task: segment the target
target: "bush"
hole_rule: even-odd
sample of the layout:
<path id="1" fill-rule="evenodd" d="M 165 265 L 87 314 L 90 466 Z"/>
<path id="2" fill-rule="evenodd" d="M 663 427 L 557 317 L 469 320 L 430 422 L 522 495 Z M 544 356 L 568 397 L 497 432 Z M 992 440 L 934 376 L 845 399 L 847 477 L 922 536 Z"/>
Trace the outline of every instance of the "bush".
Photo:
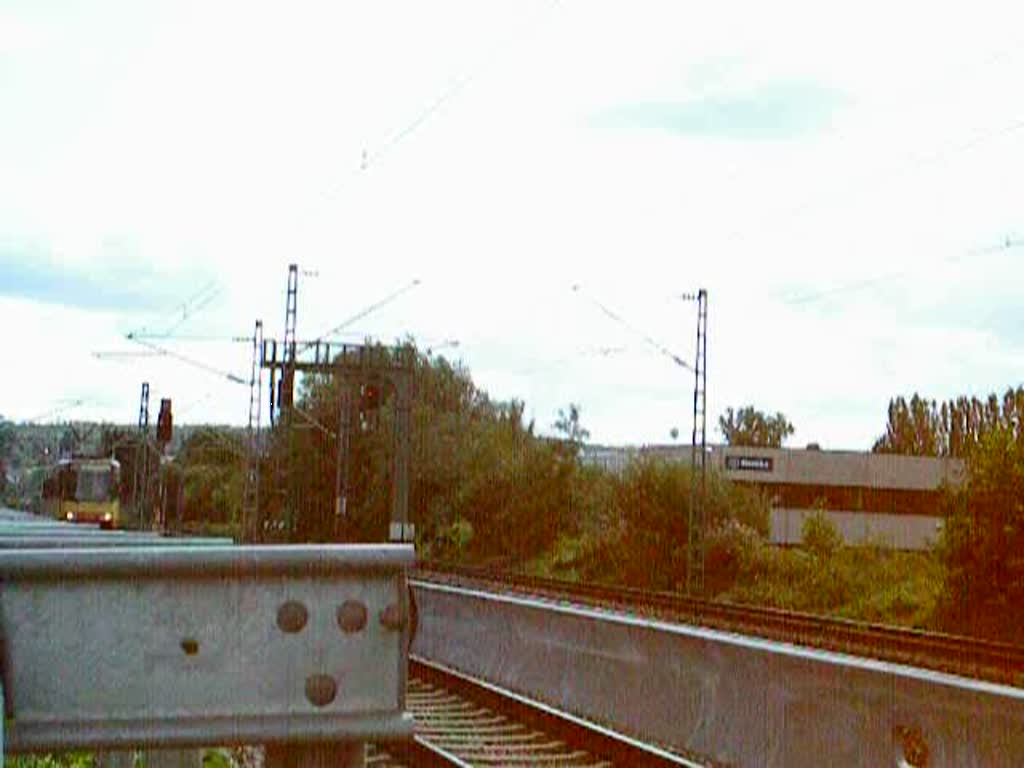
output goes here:
<path id="1" fill-rule="evenodd" d="M 599 528 L 588 537 L 579 561 L 579 571 L 582 578 L 654 589 L 681 589 L 686 581 L 687 556 L 692 477 L 689 466 L 644 457 L 632 462 L 620 476 L 604 473 L 606 486 L 594 492 L 594 497 L 606 499 L 604 516 L 588 511 L 589 519 L 601 521 Z M 710 470 L 707 477 L 705 516 L 706 527 L 705 578 L 712 589 L 722 589 L 729 585 L 739 570 L 738 562 L 744 547 L 748 550 L 768 531 L 768 509 L 766 501 L 758 492 L 734 484 Z"/>
<path id="2" fill-rule="evenodd" d="M 946 519 L 938 549 L 944 568 L 944 592 L 937 613 L 937 621 L 946 631 L 972 634 L 1017 642 L 1024 633 L 1024 619 L 1018 607 L 1024 602 L 1024 427 L 1017 431 L 1008 427 L 993 430 L 982 436 L 968 454 L 966 483 L 955 491 L 949 491 L 945 503 Z"/>
<path id="3" fill-rule="evenodd" d="M 762 556 L 765 546 L 765 542 L 761 534 L 750 526 L 736 519 L 729 519 L 716 524 L 705 540 L 706 549 L 705 556 L 706 590 L 711 594 L 720 592 L 732 586 L 743 572 L 752 573 L 762 570 Z"/>
<path id="4" fill-rule="evenodd" d="M 834 523 L 827 517 L 821 505 L 816 505 L 816 511 L 804 518 L 801 530 L 803 546 L 819 560 L 826 560 L 832 557 L 843 545 L 842 537 Z"/>

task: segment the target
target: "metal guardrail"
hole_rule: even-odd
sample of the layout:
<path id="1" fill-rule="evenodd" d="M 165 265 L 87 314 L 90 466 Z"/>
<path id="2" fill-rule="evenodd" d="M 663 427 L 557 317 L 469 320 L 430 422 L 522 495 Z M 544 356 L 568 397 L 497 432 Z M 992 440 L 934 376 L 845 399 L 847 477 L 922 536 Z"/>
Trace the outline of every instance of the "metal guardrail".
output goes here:
<path id="1" fill-rule="evenodd" d="M 195 547 L 216 546 L 230 546 L 234 543 L 232 539 L 224 537 L 170 537 L 157 532 L 119 529 L 104 529 L 95 524 L 69 523 L 44 519 L 27 519 L 15 521 L 0 517 L 0 549 L 94 548 L 99 547 L 148 546 L 181 546 L 185 544 Z"/>
<path id="2" fill-rule="evenodd" d="M 1024 690 L 943 673 L 623 613 L 611 609 L 411 579 L 421 616 L 413 653 L 652 743 L 739 766 L 931 766 L 1010 766 L 1024 763 Z"/>
<path id="3" fill-rule="evenodd" d="M 141 538 L 113 537 L 68 534 L 59 536 L 41 535 L 9 536 L 0 535 L 0 550 L 59 549 L 145 547 L 149 548 L 162 547 L 181 547 L 187 540 L 187 546 L 195 548 L 231 546 L 231 540 L 219 538 L 174 539 L 163 537 Z"/>
<path id="4" fill-rule="evenodd" d="M 73 749 L 110 750 L 150 747 L 162 750 L 237 744 L 266 744 L 268 766 L 332 760 L 335 765 L 361 765 L 361 742 L 408 739 L 414 726 L 405 708 L 409 607 L 404 571 L 414 563 L 413 548 L 405 545 L 233 546 L 221 539 L 177 540 L 125 531 L 100 531 L 30 519 L 21 531 L 2 530 L 22 522 L 4 514 L 0 524 L 0 568 L 0 674 L 5 712 L 2 744 L 5 754 Z"/>
<path id="5" fill-rule="evenodd" d="M 865 655 L 873 658 L 1024 687 L 1024 646 L 971 637 L 852 620 L 795 611 L 698 599 L 679 594 L 592 583 L 580 583 L 516 573 L 445 564 L 423 564 L 417 574 L 427 579 L 465 578 L 535 594 L 575 600 L 594 605 L 611 605 L 622 609 L 764 638 L 842 652 Z"/>

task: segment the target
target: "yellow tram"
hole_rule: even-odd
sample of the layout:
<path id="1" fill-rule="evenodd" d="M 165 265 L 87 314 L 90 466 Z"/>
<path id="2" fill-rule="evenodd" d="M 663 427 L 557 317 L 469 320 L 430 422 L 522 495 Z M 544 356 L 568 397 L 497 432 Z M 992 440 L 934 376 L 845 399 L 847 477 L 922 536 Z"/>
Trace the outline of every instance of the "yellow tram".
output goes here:
<path id="1" fill-rule="evenodd" d="M 120 463 L 112 458 L 74 458 L 63 460 L 49 470 L 43 484 L 42 503 L 43 513 L 60 520 L 71 522 L 96 523 L 105 528 L 117 528 L 121 523 L 119 495 L 120 491 Z"/>

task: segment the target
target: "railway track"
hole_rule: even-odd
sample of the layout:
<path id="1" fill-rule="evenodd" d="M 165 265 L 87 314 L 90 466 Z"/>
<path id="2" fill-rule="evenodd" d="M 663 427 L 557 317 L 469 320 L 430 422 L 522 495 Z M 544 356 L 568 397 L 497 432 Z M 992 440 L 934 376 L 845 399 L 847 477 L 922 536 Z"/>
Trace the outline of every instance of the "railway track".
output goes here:
<path id="1" fill-rule="evenodd" d="M 693 768 L 707 764 L 649 746 L 490 685 L 418 659 L 410 659 L 407 707 L 416 720 L 416 735 L 412 743 L 370 747 L 365 765 L 375 768 L 399 768 L 403 766 L 439 766 L 463 768 L 470 766 L 559 766 L 578 768 L 612 768 L 616 766 L 637 766 L 655 768 L 682 766 Z"/>
<path id="2" fill-rule="evenodd" d="M 608 608 L 804 646 L 862 656 L 1016 686 L 1024 688 L 1024 646 L 953 635 L 826 617 L 818 615 L 690 598 L 679 594 L 574 582 L 478 568 L 423 562 L 410 578 L 499 591 L 506 590 L 554 600 L 568 600 L 591 607 Z"/>

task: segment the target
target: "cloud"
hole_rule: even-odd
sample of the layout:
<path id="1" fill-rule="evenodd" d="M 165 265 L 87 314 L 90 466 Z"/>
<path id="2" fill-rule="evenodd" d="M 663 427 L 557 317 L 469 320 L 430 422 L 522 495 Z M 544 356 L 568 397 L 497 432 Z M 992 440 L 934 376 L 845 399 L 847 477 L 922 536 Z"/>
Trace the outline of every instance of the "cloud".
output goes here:
<path id="1" fill-rule="evenodd" d="M 92 311 L 113 310 L 128 312 L 160 311 L 180 304 L 202 281 L 201 276 L 165 274 L 154 270 L 130 244 L 112 240 L 104 241 L 101 258 L 85 262 L 75 262 L 59 258 L 48 248 L 39 244 L 0 239 L 0 296 L 22 299 Z"/>
<path id="2" fill-rule="evenodd" d="M 847 100 L 840 92 L 815 83 L 792 81 L 767 84 L 747 93 L 709 96 L 690 101 L 650 101 L 625 104 L 599 114 L 596 119 L 598 127 L 660 131 L 678 135 L 746 141 L 775 141 L 799 138 L 826 130 Z"/>

